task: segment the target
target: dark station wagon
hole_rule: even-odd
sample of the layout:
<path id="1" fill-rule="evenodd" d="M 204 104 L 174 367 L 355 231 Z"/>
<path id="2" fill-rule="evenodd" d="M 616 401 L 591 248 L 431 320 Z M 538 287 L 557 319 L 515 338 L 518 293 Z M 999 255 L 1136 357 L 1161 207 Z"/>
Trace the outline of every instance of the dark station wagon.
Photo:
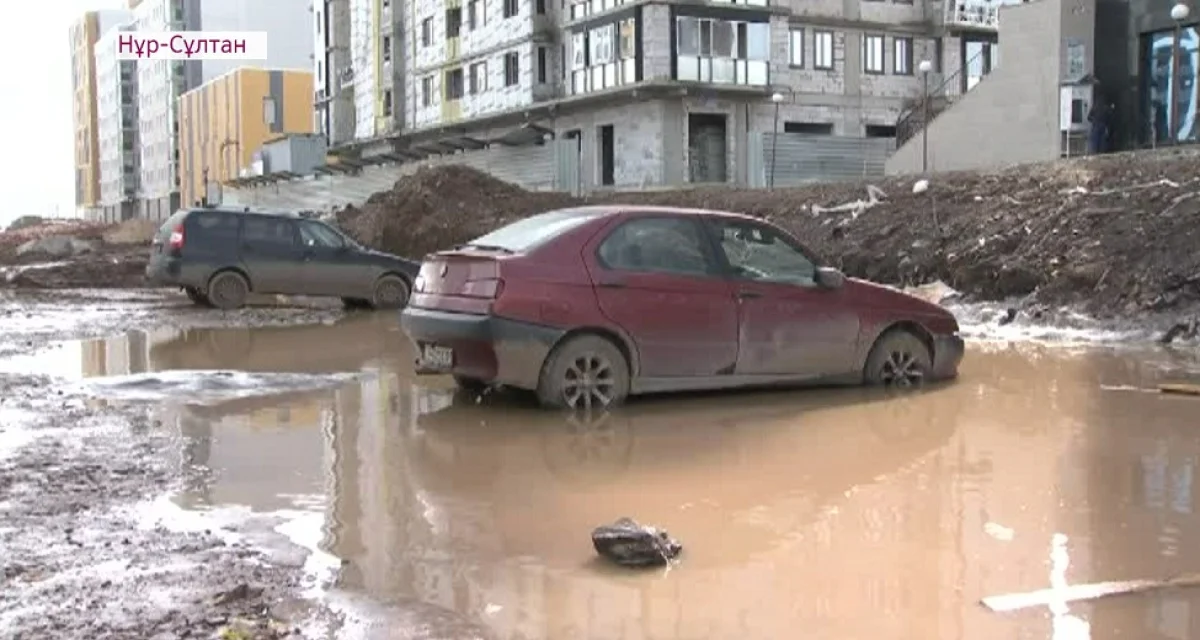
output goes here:
<path id="1" fill-rule="evenodd" d="M 153 240 L 146 276 L 152 284 L 181 287 L 193 302 L 226 310 L 242 307 L 251 293 L 340 297 L 348 307 L 401 309 L 407 302 L 420 263 L 366 248 L 328 224 L 286 213 L 271 213 L 215 208 L 198 208 L 178 211 L 163 224 Z"/>
<path id="2" fill-rule="evenodd" d="M 518 221 L 457 248 L 427 256 L 400 322 L 416 349 L 418 373 L 453 375 L 460 385 L 473 389 L 498 384 L 535 391 L 543 405 L 572 408 L 617 405 L 629 394 L 816 382 L 907 386 L 955 376 L 965 348 L 955 316 L 942 307 L 885 286 L 843 276 L 782 229 L 760 219 L 734 213 L 645 206 L 605 206 L 556 210 Z"/>

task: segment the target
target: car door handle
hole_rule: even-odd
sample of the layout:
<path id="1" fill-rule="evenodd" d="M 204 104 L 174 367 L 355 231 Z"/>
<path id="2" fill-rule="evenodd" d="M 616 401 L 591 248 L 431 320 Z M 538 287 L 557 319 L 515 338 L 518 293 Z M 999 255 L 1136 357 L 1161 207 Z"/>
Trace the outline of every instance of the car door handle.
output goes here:
<path id="1" fill-rule="evenodd" d="M 747 299 L 753 299 L 762 298 L 763 294 L 759 292 L 755 291 L 739 291 L 736 297 L 740 300 Z"/>

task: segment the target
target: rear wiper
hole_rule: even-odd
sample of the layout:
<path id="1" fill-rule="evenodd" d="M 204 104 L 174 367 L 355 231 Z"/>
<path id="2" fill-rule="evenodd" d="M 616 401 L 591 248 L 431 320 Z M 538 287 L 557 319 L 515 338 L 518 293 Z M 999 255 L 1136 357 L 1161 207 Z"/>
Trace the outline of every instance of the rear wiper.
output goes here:
<path id="1" fill-rule="evenodd" d="M 499 246 L 491 245 L 470 244 L 468 243 L 455 247 L 456 250 L 467 249 L 473 249 L 487 251 L 493 251 L 508 254 L 516 253 L 514 251 L 508 248 Z"/>

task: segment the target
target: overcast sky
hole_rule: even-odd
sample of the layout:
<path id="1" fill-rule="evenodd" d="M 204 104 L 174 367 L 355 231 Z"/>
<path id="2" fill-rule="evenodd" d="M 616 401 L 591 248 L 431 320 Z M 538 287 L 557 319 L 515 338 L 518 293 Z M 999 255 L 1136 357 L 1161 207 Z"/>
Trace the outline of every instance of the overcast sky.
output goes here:
<path id="1" fill-rule="evenodd" d="M 0 39 L 0 60 L 6 61 L 10 75 L 6 98 L 0 101 L 0 120 L 8 131 L 0 161 L 0 223 L 4 224 L 21 215 L 53 215 L 57 207 L 61 215 L 73 215 L 75 210 L 74 196 L 70 50 L 69 27 L 85 10 L 121 8 L 123 0 L 47 0 L 42 2 L 11 2 L 6 5 L 6 27 Z"/>

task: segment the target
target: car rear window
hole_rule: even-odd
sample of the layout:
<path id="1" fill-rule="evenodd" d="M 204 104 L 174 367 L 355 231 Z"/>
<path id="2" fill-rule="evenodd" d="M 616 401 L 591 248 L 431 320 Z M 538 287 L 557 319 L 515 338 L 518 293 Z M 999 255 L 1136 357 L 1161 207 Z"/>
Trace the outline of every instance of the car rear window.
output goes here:
<path id="1" fill-rule="evenodd" d="M 236 240 L 238 233 L 238 227 L 239 219 L 238 214 L 221 211 L 196 211 L 188 218 L 187 231 L 192 236 L 199 234 L 207 238 L 215 238 L 223 240 Z"/>
<path id="2" fill-rule="evenodd" d="M 597 217 L 601 214 L 593 210 L 561 209 L 532 216 L 510 224 L 468 242 L 465 246 L 496 249 L 516 253 L 527 251 Z"/>
<path id="3" fill-rule="evenodd" d="M 158 230 L 157 234 L 159 238 L 166 238 L 172 233 L 177 226 L 181 225 L 190 212 L 186 210 L 181 210 L 176 212 L 163 223 Z"/>

